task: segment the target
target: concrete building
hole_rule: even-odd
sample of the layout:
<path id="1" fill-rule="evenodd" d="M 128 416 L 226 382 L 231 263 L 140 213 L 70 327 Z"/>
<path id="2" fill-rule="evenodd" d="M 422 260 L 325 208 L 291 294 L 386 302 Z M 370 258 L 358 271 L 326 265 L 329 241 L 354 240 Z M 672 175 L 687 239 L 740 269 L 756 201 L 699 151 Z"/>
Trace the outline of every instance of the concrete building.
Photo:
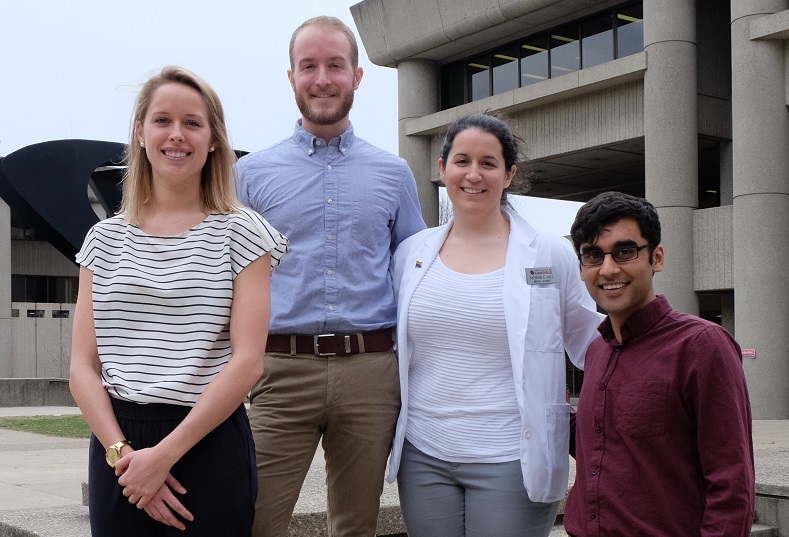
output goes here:
<path id="1" fill-rule="evenodd" d="M 457 116 L 494 109 L 506 113 L 527 147 L 524 166 L 535 175 L 530 195 L 583 202 L 604 190 L 618 190 L 646 197 L 657 206 L 663 224 L 667 263 L 655 284 L 677 309 L 715 319 L 735 335 L 745 351 L 744 365 L 756 419 L 789 419 L 789 161 L 789 0 L 647 0 L 643 2 L 576 0 L 366 0 L 350 8 L 371 62 L 398 69 L 399 152 L 409 163 L 418 181 L 422 208 L 429 226 L 438 223 L 436 164 L 444 130 Z"/>
<path id="2" fill-rule="evenodd" d="M 66 379 L 69 375 L 72 323 L 77 291 L 79 270 L 74 261 L 74 256 L 90 226 L 106 216 L 119 199 L 117 166 L 107 166 L 122 159 L 123 144 L 82 140 L 64 140 L 34 144 L 0 158 L 0 378 L 43 378 Z"/>

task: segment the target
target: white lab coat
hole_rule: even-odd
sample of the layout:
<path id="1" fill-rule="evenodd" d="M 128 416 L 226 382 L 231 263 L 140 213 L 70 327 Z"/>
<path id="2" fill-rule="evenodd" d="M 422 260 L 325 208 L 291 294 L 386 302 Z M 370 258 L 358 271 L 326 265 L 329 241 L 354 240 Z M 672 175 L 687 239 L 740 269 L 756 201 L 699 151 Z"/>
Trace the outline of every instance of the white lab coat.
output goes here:
<path id="1" fill-rule="evenodd" d="M 569 469 L 569 406 L 566 401 L 565 349 L 574 364 L 582 369 L 586 351 L 591 341 L 598 336 L 597 328 L 602 320 L 580 277 L 579 263 L 569 242 L 562 238 L 539 233 L 513 210 L 503 208 L 503 213 L 510 221 L 510 233 L 504 270 L 504 296 L 505 320 L 517 400 L 521 418 L 520 456 L 525 488 L 531 500 L 537 502 L 552 502 L 563 498 L 567 490 Z M 425 230 L 409 238 L 399 246 L 392 263 L 393 282 L 397 294 L 398 314 L 396 349 L 398 353 L 402 404 L 392 449 L 388 482 L 393 482 L 398 472 L 408 415 L 410 349 L 407 342 L 408 306 L 415 289 L 437 255 L 451 226 L 452 222 L 446 225 Z M 556 283 L 528 285 L 527 269 L 551 267 Z"/>

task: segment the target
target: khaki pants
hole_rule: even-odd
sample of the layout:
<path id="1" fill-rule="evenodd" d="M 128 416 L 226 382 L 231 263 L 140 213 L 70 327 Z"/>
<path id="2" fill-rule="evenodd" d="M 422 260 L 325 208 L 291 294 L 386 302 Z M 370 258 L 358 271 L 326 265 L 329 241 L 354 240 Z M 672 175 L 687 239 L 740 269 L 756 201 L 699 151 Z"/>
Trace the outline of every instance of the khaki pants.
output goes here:
<path id="1" fill-rule="evenodd" d="M 375 532 L 386 464 L 400 407 L 398 367 L 394 352 L 390 351 L 337 357 L 318 357 L 306 354 L 294 355 L 268 352 L 265 357 L 265 372 L 252 391 L 249 416 L 255 442 L 259 483 L 253 537 L 285 537 L 290 519 L 304 480 L 320 439 L 325 454 L 328 492 L 327 505 L 329 535 L 333 537 L 373 537 Z"/>

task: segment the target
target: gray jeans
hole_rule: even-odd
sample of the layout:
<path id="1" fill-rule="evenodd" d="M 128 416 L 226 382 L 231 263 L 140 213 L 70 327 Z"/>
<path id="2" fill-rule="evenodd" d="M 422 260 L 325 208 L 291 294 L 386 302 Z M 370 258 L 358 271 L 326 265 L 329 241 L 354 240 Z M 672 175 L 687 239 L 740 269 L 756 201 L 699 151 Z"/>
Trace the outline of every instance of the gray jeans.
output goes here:
<path id="1" fill-rule="evenodd" d="M 501 463 L 452 463 L 440 460 L 423 453 L 406 440 L 397 479 L 402 513 L 409 537 L 547 537 L 555 521 L 560 502 L 536 503 L 529 499 L 523 484 L 520 460 Z"/>

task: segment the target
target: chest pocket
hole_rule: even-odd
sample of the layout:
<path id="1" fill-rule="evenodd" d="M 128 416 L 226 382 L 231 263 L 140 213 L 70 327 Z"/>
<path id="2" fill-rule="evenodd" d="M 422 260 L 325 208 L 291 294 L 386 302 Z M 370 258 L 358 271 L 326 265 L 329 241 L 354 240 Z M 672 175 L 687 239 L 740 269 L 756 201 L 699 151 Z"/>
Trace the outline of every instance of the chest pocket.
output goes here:
<path id="1" fill-rule="evenodd" d="M 614 421 L 616 429 L 622 435 L 636 438 L 640 438 L 664 434 L 666 429 L 666 414 L 668 385 L 666 381 L 630 381 L 625 385 L 617 386 L 614 410 Z"/>
<path id="2" fill-rule="evenodd" d="M 525 343 L 525 350 L 541 352 L 563 352 L 563 340 L 561 306 L 561 293 L 559 289 L 533 286 L 530 292 L 530 308 Z"/>
<path id="3" fill-rule="evenodd" d="M 363 195 L 359 194 L 354 196 L 352 210 L 352 235 L 357 242 L 358 246 L 374 251 L 380 247 L 381 238 L 389 236 L 390 211 L 382 199 L 373 194 L 367 193 Z"/>

